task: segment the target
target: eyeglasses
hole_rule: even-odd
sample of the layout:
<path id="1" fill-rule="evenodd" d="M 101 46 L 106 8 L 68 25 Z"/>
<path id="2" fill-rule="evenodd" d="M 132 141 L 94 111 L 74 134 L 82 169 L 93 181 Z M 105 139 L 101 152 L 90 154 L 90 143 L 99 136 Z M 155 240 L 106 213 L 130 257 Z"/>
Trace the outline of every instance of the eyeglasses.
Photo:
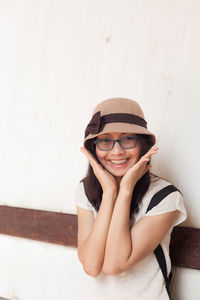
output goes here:
<path id="1" fill-rule="evenodd" d="M 103 138 L 101 138 L 94 140 L 94 142 L 97 146 L 99 150 L 103 151 L 107 151 L 112 150 L 116 142 L 118 142 L 121 148 L 124 149 L 131 149 L 135 147 L 139 138 L 140 137 L 134 136 L 127 136 L 119 139 Z"/>

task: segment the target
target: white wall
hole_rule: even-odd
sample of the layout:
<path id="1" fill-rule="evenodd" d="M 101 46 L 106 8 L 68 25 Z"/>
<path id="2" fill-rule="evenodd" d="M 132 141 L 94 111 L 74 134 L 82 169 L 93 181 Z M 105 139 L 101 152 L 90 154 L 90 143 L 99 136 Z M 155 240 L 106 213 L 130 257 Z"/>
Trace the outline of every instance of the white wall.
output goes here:
<path id="1" fill-rule="evenodd" d="M 200 215 L 199 197 L 200 193 L 199 158 L 200 143 L 198 129 L 200 125 L 199 115 L 200 107 L 199 97 L 200 43 L 199 39 L 200 1 L 196 0 L 72 0 L 23 0 L 13 1 L 0 0 L 0 7 L 0 175 L 0 205 L 7 205 L 63 212 L 75 212 L 73 194 L 77 183 L 85 173 L 87 162 L 79 150 L 82 142 L 85 127 L 89 120 L 94 106 L 100 101 L 109 97 L 122 96 L 137 100 L 144 110 L 150 128 L 157 136 L 157 143 L 160 148 L 159 154 L 154 159 L 153 171 L 169 180 L 182 190 L 189 216 L 186 225 L 200 228 Z M 19 300 L 79 299 L 75 288 L 75 277 L 81 287 L 84 288 L 84 278 L 74 249 L 0 235 L 1 260 L 0 283 L 0 296 Z M 196 284 L 200 276 L 199 271 L 176 269 L 173 288 L 176 296 L 175 300 L 196 300 L 196 294 L 200 292 L 200 287 Z M 53 284 L 55 273 L 57 282 Z"/>

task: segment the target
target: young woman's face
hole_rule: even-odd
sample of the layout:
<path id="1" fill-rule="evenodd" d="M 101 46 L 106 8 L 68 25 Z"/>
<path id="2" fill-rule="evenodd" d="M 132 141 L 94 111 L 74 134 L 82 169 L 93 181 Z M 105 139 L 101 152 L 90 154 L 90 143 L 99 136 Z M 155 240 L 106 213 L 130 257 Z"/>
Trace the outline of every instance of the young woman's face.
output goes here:
<path id="1" fill-rule="evenodd" d="M 140 143 L 138 140 L 137 143 L 135 147 L 130 149 L 125 149 L 121 148 L 118 142 L 116 142 L 112 150 L 106 151 L 99 150 L 97 146 L 96 147 L 96 154 L 100 162 L 110 174 L 111 173 L 114 177 L 119 178 L 123 177 L 127 170 L 137 162 L 139 158 L 140 152 Z M 98 139 L 107 138 L 115 139 L 119 139 L 123 137 L 132 136 L 136 136 L 135 134 L 125 133 L 120 133 L 116 132 L 114 133 L 108 133 L 98 136 Z"/>

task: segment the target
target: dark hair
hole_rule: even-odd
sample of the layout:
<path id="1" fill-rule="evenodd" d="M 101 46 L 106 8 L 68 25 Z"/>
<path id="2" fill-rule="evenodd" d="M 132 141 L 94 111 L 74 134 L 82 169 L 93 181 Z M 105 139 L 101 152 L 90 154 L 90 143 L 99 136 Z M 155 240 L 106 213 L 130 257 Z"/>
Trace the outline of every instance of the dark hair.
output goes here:
<path id="1" fill-rule="evenodd" d="M 86 176 L 81 180 L 84 184 L 85 192 L 88 199 L 95 209 L 97 211 L 99 210 L 102 198 L 102 189 L 100 184 L 92 169 L 91 165 L 89 164 Z M 130 220 L 132 217 L 133 213 L 137 213 L 139 209 L 139 204 L 140 204 L 143 197 L 147 190 L 148 190 L 150 182 L 150 175 L 149 170 L 137 183 L 135 186 L 132 196 L 131 204 L 130 209 Z M 149 135 L 138 135 L 139 139 L 141 145 L 139 158 L 143 156 L 153 145 L 154 143 L 152 137 Z M 93 144 L 94 139 L 90 139 L 86 141 L 85 146 L 93 155 L 99 163 L 100 163 L 97 157 L 95 147 L 96 147 L 94 143 Z"/>

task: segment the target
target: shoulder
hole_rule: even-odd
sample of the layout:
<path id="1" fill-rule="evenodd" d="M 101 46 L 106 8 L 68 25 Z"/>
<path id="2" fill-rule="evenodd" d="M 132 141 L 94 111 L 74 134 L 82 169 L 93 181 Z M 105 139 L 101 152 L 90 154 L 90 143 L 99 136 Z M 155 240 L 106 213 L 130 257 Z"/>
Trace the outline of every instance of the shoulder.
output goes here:
<path id="1" fill-rule="evenodd" d="M 142 203 L 143 208 L 145 207 L 147 210 L 147 207 L 151 200 L 153 196 L 164 188 L 172 184 L 166 180 L 165 179 L 151 173 L 150 174 L 150 182 L 149 187 L 143 198 Z"/>
<path id="2" fill-rule="evenodd" d="M 172 183 L 171 183 L 165 179 L 160 177 L 153 174 L 150 174 L 150 184 L 148 189 L 147 194 L 149 194 L 149 196 L 153 196 L 156 194 L 157 194 L 162 191 L 166 191 L 165 194 L 167 196 L 171 194 L 173 192 L 182 195 L 181 191 Z"/>
<path id="3" fill-rule="evenodd" d="M 74 197 L 75 204 L 80 207 L 88 210 L 93 210 L 93 206 L 92 205 L 89 201 L 86 195 L 83 181 L 80 181 L 75 190 Z"/>
<path id="4" fill-rule="evenodd" d="M 82 180 L 76 185 L 75 192 L 75 194 L 81 194 L 79 193 L 83 194 L 84 193 L 85 195 L 84 184 Z"/>
<path id="5" fill-rule="evenodd" d="M 147 212 L 147 209 L 151 200 L 153 196 L 166 187 L 171 185 L 172 184 L 168 181 L 155 175 L 151 174 L 150 176 L 150 180 L 151 180 L 149 188 L 146 194 L 144 195 L 141 208 L 141 216 L 150 216 L 162 214 L 169 212 L 175 211 L 179 211 L 179 212 L 175 221 L 174 226 L 177 225 L 185 220 L 187 215 L 182 194 L 179 190 L 175 190 L 169 193 L 170 194 L 166 193 L 161 199 L 158 203 Z"/>
<path id="6" fill-rule="evenodd" d="M 151 173 L 150 176 L 150 185 L 148 191 L 152 191 L 157 192 L 161 189 L 169 185 L 171 185 L 171 183 L 165 179 Z"/>

